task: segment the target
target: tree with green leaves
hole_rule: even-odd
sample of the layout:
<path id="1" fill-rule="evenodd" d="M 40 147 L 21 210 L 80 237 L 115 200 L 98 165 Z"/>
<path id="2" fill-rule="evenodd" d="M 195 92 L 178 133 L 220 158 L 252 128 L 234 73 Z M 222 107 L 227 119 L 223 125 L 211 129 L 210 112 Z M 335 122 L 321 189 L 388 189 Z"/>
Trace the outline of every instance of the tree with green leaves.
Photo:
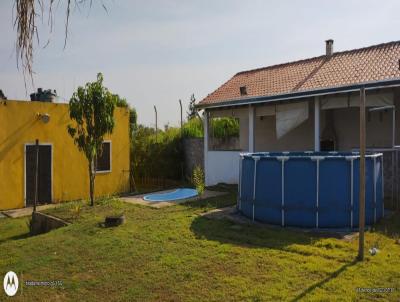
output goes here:
<path id="1" fill-rule="evenodd" d="M 190 98 L 189 105 L 187 113 L 187 120 L 190 120 L 196 117 L 197 115 L 197 110 L 195 106 L 196 99 L 195 98 L 194 94 L 192 94 Z"/>
<path id="2" fill-rule="evenodd" d="M 94 206 L 94 200 L 95 180 L 97 165 L 97 157 L 102 151 L 102 146 L 105 134 L 112 134 L 114 126 L 114 111 L 117 101 L 117 97 L 111 93 L 103 85 L 103 75 L 98 73 L 96 82 L 92 82 L 86 83 L 85 87 L 79 87 L 72 97 L 69 103 L 69 111 L 71 120 L 75 121 L 74 125 L 68 125 L 68 132 L 73 139 L 79 150 L 84 153 L 88 163 L 88 167 L 90 188 L 90 205 Z"/>

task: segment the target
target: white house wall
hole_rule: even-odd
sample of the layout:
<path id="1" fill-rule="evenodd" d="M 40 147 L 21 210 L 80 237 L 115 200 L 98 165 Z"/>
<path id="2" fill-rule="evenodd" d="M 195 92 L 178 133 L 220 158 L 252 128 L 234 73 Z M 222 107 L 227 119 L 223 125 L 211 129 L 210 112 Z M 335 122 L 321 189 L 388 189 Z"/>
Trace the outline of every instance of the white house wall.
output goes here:
<path id="1" fill-rule="evenodd" d="M 207 186 L 214 185 L 219 183 L 238 184 L 239 166 L 239 156 L 240 152 L 236 151 L 208 151 L 205 164 L 207 173 L 206 174 L 205 181 Z"/>
<path id="2" fill-rule="evenodd" d="M 210 111 L 210 118 L 225 117 L 234 117 L 239 119 L 240 131 L 239 135 L 240 147 L 240 151 L 207 151 L 207 155 L 204 157 L 205 161 L 205 182 L 207 186 L 214 185 L 219 183 L 238 184 L 239 164 L 239 154 L 242 152 L 247 152 L 249 143 L 249 120 L 248 113 L 249 115 L 248 107 L 243 107 L 241 108 L 214 110 Z"/>

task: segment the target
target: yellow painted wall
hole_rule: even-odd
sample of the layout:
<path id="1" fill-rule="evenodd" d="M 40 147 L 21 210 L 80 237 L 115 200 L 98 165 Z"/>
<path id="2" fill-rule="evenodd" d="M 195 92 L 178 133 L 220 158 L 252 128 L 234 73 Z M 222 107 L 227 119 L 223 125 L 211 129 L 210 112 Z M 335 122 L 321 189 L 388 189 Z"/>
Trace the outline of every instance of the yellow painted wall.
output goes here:
<path id="1" fill-rule="evenodd" d="M 53 202 L 57 202 L 80 199 L 87 199 L 89 195 L 88 164 L 84 155 L 77 148 L 67 131 L 67 126 L 70 122 L 68 104 L 6 100 L 8 101 L 0 101 L 0 210 L 24 207 L 25 184 L 24 157 L 25 144 L 34 143 L 35 139 L 39 139 L 40 143 L 50 143 L 53 147 L 52 171 L 53 175 Z M 116 108 L 114 113 L 115 119 L 115 127 L 112 135 L 105 138 L 112 141 L 111 164 L 112 171 L 108 173 L 98 173 L 96 177 L 95 190 L 97 196 L 103 196 L 129 191 L 129 111 L 125 108 Z M 50 121 L 46 124 L 36 118 L 38 113 L 50 115 Z"/>

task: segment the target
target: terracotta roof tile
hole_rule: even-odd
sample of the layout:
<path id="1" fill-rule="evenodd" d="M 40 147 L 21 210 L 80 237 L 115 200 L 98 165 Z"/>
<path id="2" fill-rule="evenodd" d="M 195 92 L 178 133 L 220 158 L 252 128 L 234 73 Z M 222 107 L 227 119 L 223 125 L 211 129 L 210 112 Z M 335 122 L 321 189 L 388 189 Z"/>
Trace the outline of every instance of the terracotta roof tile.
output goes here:
<path id="1" fill-rule="evenodd" d="M 356 84 L 373 81 L 386 80 L 400 78 L 400 41 L 396 41 L 363 48 L 334 53 L 329 59 L 324 55 L 318 57 L 282 64 L 241 72 L 238 73 L 216 90 L 203 99 L 199 104 L 201 105 L 214 104 L 246 97 L 259 96 L 269 96 L 279 94 L 325 88 Z M 247 96 L 240 96 L 240 86 L 246 86 Z"/>

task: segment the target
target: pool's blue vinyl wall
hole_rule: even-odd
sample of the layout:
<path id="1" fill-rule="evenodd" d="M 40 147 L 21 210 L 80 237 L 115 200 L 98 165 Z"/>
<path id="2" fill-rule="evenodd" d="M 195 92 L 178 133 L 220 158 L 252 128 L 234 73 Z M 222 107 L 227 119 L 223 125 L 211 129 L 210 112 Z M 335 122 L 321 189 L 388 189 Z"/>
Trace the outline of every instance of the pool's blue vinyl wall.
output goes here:
<path id="1" fill-rule="evenodd" d="M 359 153 L 299 152 L 285 152 L 283 153 L 254 153 L 241 155 L 240 166 L 238 209 L 245 215 L 252 219 L 278 225 L 313 228 L 357 228 L 359 219 Z M 384 216 L 383 191 L 383 155 L 378 154 L 366 154 L 366 225 L 372 225 Z"/>

